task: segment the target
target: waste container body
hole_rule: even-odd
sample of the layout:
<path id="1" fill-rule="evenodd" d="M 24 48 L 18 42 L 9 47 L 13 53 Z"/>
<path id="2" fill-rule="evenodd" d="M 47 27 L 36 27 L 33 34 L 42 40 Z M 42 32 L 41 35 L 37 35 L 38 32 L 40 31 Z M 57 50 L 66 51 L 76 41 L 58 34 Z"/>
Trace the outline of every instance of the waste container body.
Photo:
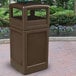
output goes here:
<path id="1" fill-rule="evenodd" d="M 35 72 L 41 70 L 46 69 L 48 66 L 48 37 L 49 21 L 49 7 L 48 5 L 44 5 L 38 4 L 39 5 L 31 4 L 15 3 L 14 4 L 10 4 L 10 32 L 11 30 L 10 37 L 10 46 L 11 50 L 10 48 L 11 52 L 10 51 L 11 55 L 11 65 L 19 71 L 24 74 L 27 74 Z M 47 10 L 46 14 L 46 18 L 38 17 L 37 17 L 32 14 L 34 14 L 34 10 L 36 9 L 45 9 Z M 13 13 L 14 9 L 12 8 L 16 8 L 22 11 L 22 16 L 16 16 L 12 15 L 15 13 Z M 29 17 L 27 14 L 28 10 L 31 10 L 30 13 Z M 37 13 L 37 10 L 36 11 Z"/>

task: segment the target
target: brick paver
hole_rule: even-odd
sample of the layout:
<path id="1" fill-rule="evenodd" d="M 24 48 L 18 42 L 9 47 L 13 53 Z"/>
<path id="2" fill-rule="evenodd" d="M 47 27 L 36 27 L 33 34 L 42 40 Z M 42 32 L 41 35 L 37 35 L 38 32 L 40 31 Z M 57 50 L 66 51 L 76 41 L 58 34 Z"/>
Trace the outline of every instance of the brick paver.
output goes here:
<path id="1" fill-rule="evenodd" d="M 60 41 L 57 41 L 53 42 L 49 42 L 49 63 L 48 67 L 49 65 L 48 69 L 34 73 L 27 75 L 23 75 L 15 70 L 15 69 L 11 67 L 10 62 L 10 49 L 9 44 L 4 44 L 0 45 L 0 76 L 76 76 L 76 42 L 72 41 L 67 42 L 63 41 L 58 42 Z"/>

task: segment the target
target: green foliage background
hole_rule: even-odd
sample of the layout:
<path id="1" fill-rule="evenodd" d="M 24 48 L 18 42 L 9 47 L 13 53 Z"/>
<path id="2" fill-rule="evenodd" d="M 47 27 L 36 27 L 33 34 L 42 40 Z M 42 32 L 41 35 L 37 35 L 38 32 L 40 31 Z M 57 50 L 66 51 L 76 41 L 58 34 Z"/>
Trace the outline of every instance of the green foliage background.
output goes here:
<path id="1" fill-rule="evenodd" d="M 76 16 L 74 15 L 74 0 L 55 0 L 55 1 L 54 0 L 44 0 L 44 2 L 50 5 L 50 25 L 54 24 L 55 25 L 56 24 L 62 23 L 62 26 L 64 23 L 67 24 L 67 21 L 69 23 L 70 26 L 71 22 L 69 22 L 69 20 L 72 21 L 72 24 L 73 24 L 73 22 L 76 23 L 76 21 L 75 18 Z M 0 26 L 4 26 L 4 25 L 7 25 L 9 23 L 9 0 L 0 0 L 0 2 L 3 5 L 0 7 Z M 41 0 L 32 0 L 36 2 L 41 2 Z M 19 12 L 18 11 L 15 12 L 15 14 L 19 14 Z M 45 12 L 42 13 L 42 16 L 43 16 L 43 14 L 45 14 Z M 39 12 L 37 12 L 37 15 L 39 15 Z M 72 17 L 71 20 L 69 18 Z M 63 16 L 64 16 L 64 19 L 63 19 Z M 68 17 L 67 19 L 66 16 Z M 61 19 L 61 20 L 60 20 Z M 68 20 L 69 19 L 69 20 Z M 73 20 L 74 20 L 74 21 Z M 61 22 L 60 22 L 61 21 Z M 65 22 L 66 22 L 66 23 Z M 5 23 L 5 24 L 4 24 Z"/>

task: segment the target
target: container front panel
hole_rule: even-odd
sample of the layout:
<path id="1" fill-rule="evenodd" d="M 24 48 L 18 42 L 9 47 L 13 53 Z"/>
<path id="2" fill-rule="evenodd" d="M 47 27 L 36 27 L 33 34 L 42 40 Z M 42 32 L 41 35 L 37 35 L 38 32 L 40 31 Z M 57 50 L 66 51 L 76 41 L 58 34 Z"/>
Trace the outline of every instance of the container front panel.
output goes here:
<path id="1" fill-rule="evenodd" d="M 47 62 L 47 56 L 48 50 L 47 46 L 48 48 L 48 43 L 47 30 L 38 30 L 40 29 L 34 31 L 33 29 L 33 31 L 29 31 L 27 34 L 27 66 L 30 66 L 38 64 L 45 62 Z"/>

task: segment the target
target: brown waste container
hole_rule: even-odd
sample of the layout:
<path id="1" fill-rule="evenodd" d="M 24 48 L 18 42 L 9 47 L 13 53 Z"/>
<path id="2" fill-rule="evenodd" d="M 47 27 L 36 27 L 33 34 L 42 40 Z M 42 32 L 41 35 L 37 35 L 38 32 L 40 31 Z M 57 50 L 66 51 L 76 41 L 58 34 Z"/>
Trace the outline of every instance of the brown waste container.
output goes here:
<path id="1" fill-rule="evenodd" d="M 11 53 L 10 51 L 11 55 L 11 65 L 16 69 L 22 73 L 25 74 L 27 74 L 42 70 L 47 68 L 48 66 L 48 37 L 49 21 L 49 7 L 48 5 L 38 4 L 32 4 L 26 3 L 28 4 L 20 3 L 12 3 L 14 4 L 10 4 L 10 31 L 11 31 L 10 38 L 10 47 Z"/>

